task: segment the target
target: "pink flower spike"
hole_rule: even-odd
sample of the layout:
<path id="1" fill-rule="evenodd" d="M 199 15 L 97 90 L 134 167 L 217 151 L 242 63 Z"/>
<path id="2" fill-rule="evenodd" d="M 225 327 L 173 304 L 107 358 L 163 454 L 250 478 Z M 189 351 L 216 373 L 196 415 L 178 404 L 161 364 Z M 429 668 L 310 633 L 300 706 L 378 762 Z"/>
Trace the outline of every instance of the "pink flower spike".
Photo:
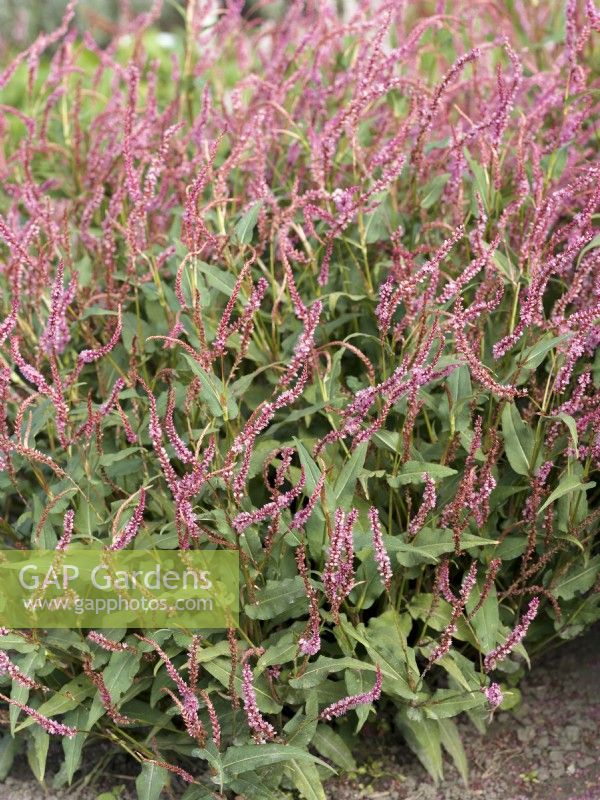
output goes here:
<path id="1" fill-rule="evenodd" d="M 56 547 L 56 551 L 64 552 L 68 547 L 71 541 L 73 531 L 74 517 L 75 513 L 73 510 L 69 510 L 64 514 L 63 530 L 63 534 Z"/>
<path id="2" fill-rule="evenodd" d="M 185 463 L 190 463 L 194 461 L 194 454 L 181 439 L 176 430 L 174 421 L 175 397 L 175 389 L 171 387 L 168 393 L 168 397 L 165 421 L 165 429 L 170 442 L 178 458 Z"/>
<path id="3" fill-rule="evenodd" d="M 118 306 L 118 313 L 117 324 L 112 336 L 108 343 L 97 350 L 85 350 L 79 353 L 78 358 L 78 365 L 93 363 L 105 356 L 115 347 L 121 337 L 122 329 L 122 321 L 121 306 Z"/>
<path id="4" fill-rule="evenodd" d="M 173 664 L 171 660 L 157 642 L 149 638 L 136 634 L 136 638 L 145 643 L 153 647 L 163 661 L 167 672 L 176 685 L 179 692 L 183 697 L 190 692 L 189 688 L 178 671 Z"/>
<path id="5" fill-rule="evenodd" d="M 96 688 L 100 697 L 103 706 L 107 714 L 116 725 L 124 725 L 130 722 L 128 718 L 119 712 L 112 700 L 110 693 L 101 673 L 96 672 L 92 669 L 90 656 L 85 656 L 82 664 L 85 675 Z"/>
<path id="6" fill-rule="evenodd" d="M 433 649 L 429 657 L 429 662 L 432 663 L 440 659 L 448 653 L 452 644 L 452 638 L 457 631 L 457 626 L 455 622 L 451 622 L 446 628 L 443 633 L 439 643 Z"/>
<path id="7" fill-rule="evenodd" d="M 143 513 L 145 508 L 146 496 L 146 490 L 142 487 L 139 491 L 139 501 L 133 515 L 122 531 L 116 536 L 109 548 L 112 551 L 122 550 L 134 539 L 138 532 L 143 520 Z"/>
<path id="8" fill-rule="evenodd" d="M 217 749 L 220 749 L 221 743 L 221 731 L 218 717 L 213 704 L 206 690 L 201 690 L 200 694 L 206 706 L 211 725 L 213 741 Z"/>
<path id="9" fill-rule="evenodd" d="M 249 726 L 253 732 L 253 737 L 258 744 L 262 744 L 275 738 L 277 734 L 272 725 L 264 719 L 258 708 L 253 682 L 253 677 L 251 668 L 249 664 L 245 663 L 242 668 L 242 693 L 244 708 Z"/>
<path id="10" fill-rule="evenodd" d="M 352 509 L 346 516 L 342 509 L 338 508 L 335 513 L 335 521 L 330 543 L 328 556 L 322 578 L 325 593 L 331 606 L 334 617 L 337 621 L 341 604 L 350 593 L 354 585 L 354 571 L 353 562 L 354 558 L 353 537 L 352 531 L 358 517 L 357 509 Z"/>
<path id="11" fill-rule="evenodd" d="M 0 675 L 7 674 L 17 683 L 28 688 L 40 688 L 39 684 L 24 673 L 13 663 L 5 652 L 0 650 Z M 4 636 L 8 633 L 8 629 L 2 629 Z"/>
<path id="12" fill-rule="evenodd" d="M 2 345 L 11 332 L 15 325 L 19 306 L 18 298 L 14 298 L 12 302 L 11 311 L 0 326 L 0 345 Z"/>
<path id="13" fill-rule="evenodd" d="M 289 491 L 281 494 L 273 501 L 252 512 L 243 512 L 237 515 L 232 522 L 233 527 L 239 535 L 244 532 L 249 526 L 273 517 L 286 508 L 301 494 L 305 479 L 304 468 L 302 470 L 299 483 Z"/>
<path id="14" fill-rule="evenodd" d="M 119 642 L 109 639 L 102 634 L 96 631 L 90 631 L 85 638 L 110 652 L 126 652 L 124 651 L 136 652 L 135 649 L 123 642 Z"/>
<path id="15" fill-rule="evenodd" d="M 318 325 L 322 311 L 322 301 L 316 300 L 309 310 L 304 321 L 304 329 L 296 344 L 292 358 L 286 372 L 280 380 L 280 385 L 287 387 L 299 371 L 309 363 L 315 347 L 314 341 L 316 329 Z"/>
<path id="16" fill-rule="evenodd" d="M 496 709 L 503 701 L 503 694 L 498 683 L 492 682 L 488 687 L 482 688 L 482 690 L 491 708 L 492 709 Z"/>
<path id="17" fill-rule="evenodd" d="M 437 583 L 440 591 L 445 600 L 453 606 L 457 603 L 457 599 L 454 595 L 450 588 L 449 575 L 449 563 L 447 559 L 444 559 L 439 566 L 437 576 Z"/>
<path id="18" fill-rule="evenodd" d="M 60 261 L 58 265 L 56 275 L 51 294 L 51 308 L 46 327 L 41 337 L 40 342 L 44 351 L 48 354 L 54 353 L 61 354 L 68 343 L 70 336 L 66 315 L 68 306 L 74 300 L 76 289 L 76 280 L 71 280 L 67 287 L 63 287 L 64 271 L 64 262 Z"/>
<path id="19" fill-rule="evenodd" d="M 463 607 L 467 604 L 468 600 L 476 582 L 477 572 L 477 563 L 475 560 L 471 565 L 468 572 L 465 576 L 461 585 L 460 594 L 460 600 Z"/>
<path id="20" fill-rule="evenodd" d="M 296 551 L 296 562 L 300 576 L 301 576 L 305 587 L 306 594 L 309 600 L 309 620 L 305 632 L 298 642 L 299 651 L 304 655 L 309 656 L 315 655 L 321 649 L 320 628 L 320 619 L 318 599 L 315 590 L 310 581 L 309 576 L 309 570 L 306 559 L 306 551 L 304 545 L 300 545 Z"/>
<path id="21" fill-rule="evenodd" d="M 146 763 L 153 764 L 159 767 L 177 775 L 187 783 L 196 783 L 195 778 L 188 772 L 180 766 L 171 764 L 163 761 L 152 759 L 143 758 L 143 762 Z"/>
<path id="22" fill-rule="evenodd" d="M 377 509 L 372 506 L 369 511 L 369 518 L 371 523 L 373 546 L 376 561 L 379 573 L 387 591 L 390 591 L 393 574 L 390 559 L 385 547 L 383 539 L 383 534 L 379 520 Z"/>
<path id="23" fill-rule="evenodd" d="M 421 504 L 416 515 L 409 523 L 408 530 L 410 537 L 415 536 L 424 526 L 427 516 L 436 504 L 436 493 L 435 482 L 426 472 L 422 476 L 425 483 L 425 488 Z"/>
<path id="24" fill-rule="evenodd" d="M 321 719 L 329 721 L 336 717 L 341 716 L 362 705 L 366 705 L 376 701 L 380 698 L 382 686 L 382 673 L 378 664 L 376 667 L 376 680 L 372 689 L 368 692 L 347 697 L 332 704 L 322 711 L 319 717 Z"/>
<path id="25" fill-rule="evenodd" d="M 49 734 L 65 736 L 69 738 L 75 736 L 78 732 L 76 728 L 57 722 L 41 714 L 37 710 L 4 695 L 0 693 L 0 698 L 6 702 L 18 708 L 24 712 L 45 730 Z"/>
<path id="26" fill-rule="evenodd" d="M 309 622 L 304 636 L 299 639 L 298 644 L 299 651 L 304 655 L 309 656 L 315 655 L 319 652 L 321 647 L 320 628 L 321 623 L 316 594 L 311 585 L 306 587 L 309 600 Z"/>
<path id="27" fill-rule="evenodd" d="M 308 521 L 314 510 L 320 497 L 325 481 L 325 474 L 322 473 L 317 483 L 313 492 L 309 498 L 306 506 L 295 514 L 290 527 L 293 530 L 302 530 Z"/>
<path id="28" fill-rule="evenodd" d="M 308 630 L 308 635 L 301 637 L 298 641 L 298 649 L 303 655 L 310 656 L 316 655 L 321 650 L 320 625 L 320 617 L 315 603 L 313 598 L 309 598 L 310 606 L 310 614 Z"/>
<path id="29" fill-rule="evenodd" d="M 535 618 L 537 614 L 539 606 L 539 597 L 534 597 L 530 602 L 527 610 L 520 622 L 509 635 L 504 642 L 485 656 L 484 661 L 484 670 L 487 672 L 494 670 L 498 663 L 505 659 L 510 653 L 524 638 L 531 623 Z"/>
<path id="30" fill-rule="evenodd" d="M 172 698 L 178 707 L 188 733 L 193 738 L 203 742 L 205 735 L 205 730 L 198 716 L 199 701 L 195 693 L 186 683 L 170 659 L 157 642 L 149 638 L 136 634 L 138 639 L 152 646 L 163 660 L 167 672 L 175 684 L 181 699 L 176 698 L 169 689 L 164 689 Z"/>

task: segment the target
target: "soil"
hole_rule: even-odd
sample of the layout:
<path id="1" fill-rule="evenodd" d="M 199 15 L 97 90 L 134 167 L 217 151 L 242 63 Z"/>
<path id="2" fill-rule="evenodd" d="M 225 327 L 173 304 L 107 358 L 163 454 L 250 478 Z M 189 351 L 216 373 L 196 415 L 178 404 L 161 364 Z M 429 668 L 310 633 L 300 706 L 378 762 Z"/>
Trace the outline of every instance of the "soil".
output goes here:
<path id="1" fill-rule="evenodd" d="M 352 780 L 334 780 L 327 785 L 329 800 L 508 800 L 600 800 L 600 627 L 596 626 L 585 635 L 544 656 L 521 684 L 522 702 L 517 710 L 498 714 L 485 736 L 480 736 L 468 720 L 458 721 L 471 766 L 469 786 L 465 787 L 451 763 L 446 764 L 446 780 L 436 787 L 402 741 L 390 741 L 391 737 L 369 739 L 369 758 L 359 770 L 359 777 Z M 96 800 L 101 793 L 122 785 L 122 791 L 112 796 L 125 800 L 135 797 L 134 784 L 135 770 L 119 756 L 111 763 L 111 770 L 96 786 L 66 791 L 52 790 L 50 776 L 47 786 L 42 786 L 34 779 L 24 758 L 17 758 L 11 774 L 0 787 L 0 800 Z M 87 751 L 90 759 L 98 755 Z"/>
<path id="2" fill-rule="evenodd" d="M 436 787 L 405 746 L 387 743 L 370 757 L 370 761 L 385 765 L 385 775 L 373 780 L 366 777 L 329 786 L 330 800 L 357 800 L 362 797 L 371 800 L 600 800 L 600 627 L 596 626 L 584 636 L 563 645 L 534 664 L 527 678 L 521 684 L 522 702 L 518 710 L 498 714 L 485 736 L 481 736 L 467 719 L 458 722 L 471 767 L 469 784 L 466 788 L 450 762 L 445 766 L 446 780 Z"/>

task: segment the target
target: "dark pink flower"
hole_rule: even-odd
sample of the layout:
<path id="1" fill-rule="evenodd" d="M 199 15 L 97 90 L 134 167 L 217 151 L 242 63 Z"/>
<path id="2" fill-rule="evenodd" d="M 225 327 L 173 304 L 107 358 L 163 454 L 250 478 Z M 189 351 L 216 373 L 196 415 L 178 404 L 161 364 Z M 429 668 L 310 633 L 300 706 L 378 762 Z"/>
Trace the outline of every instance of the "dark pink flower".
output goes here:
<path id="1" fill-rule="evenodd" d="M 382 686 L 382 673 L 378 664 L 376 667 L 376 680 L 372 689 L 368 692 L 347 697 L 332 704 L 325 709 L 319 714 L 320 718 L 329 721 L 336 717 L 344 715 L 350 711 L 362 705 L 366 705 L 375 702 L 380 698 Z"/>

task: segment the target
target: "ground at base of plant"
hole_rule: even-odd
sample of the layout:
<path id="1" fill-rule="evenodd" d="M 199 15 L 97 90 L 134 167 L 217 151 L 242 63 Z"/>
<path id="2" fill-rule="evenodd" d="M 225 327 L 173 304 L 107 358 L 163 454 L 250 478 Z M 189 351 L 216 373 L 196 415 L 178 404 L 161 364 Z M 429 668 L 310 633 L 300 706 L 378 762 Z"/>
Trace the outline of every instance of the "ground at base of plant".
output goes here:
<path id="1" fill-rule="evenodd" d="M 471 765 L 470 786 L 466 789 L 450 763 L 446 764 L 446 781 L 436 788 L 403 743 L 393 744 L 388 734 L 373 749 L 371 758 L 359 768 L 361 773 L 352 780 L 331 783 L 328 788 L 329 800 L 455 800 L 600 800 L 600 692 L 598 686 L 600 671 L 600 629 L 597 625 L 585 635 L 544 656 L 521 685 L 522 704 L 518 710 L 499 715 L 485 736 L 481 737 L 467 720 L 459 723 Z"/>
<path id="2" fill-rule="evenodd" d="M 374 729 L 369 741 L 375 742 L 370 759 L 359 766 L 359 772 L 351 779 L 331 781 L 327 787 L 328 800 L 600 800 L 600 693 L 597 688 L 600 671 L 600 627 L 596 626 L 585 635 L 544 656 L 521 685 L 523 703 L 518 710 L 498 715 L 486 736 L 480 737 L 468 721 L 459 722 L 471 764 L 470 787 L 466 789 L 450 763 L 446 767 L 446 781 L 436 788 L 407 747 L 388 733 L 378 738 Z M 24 758 L 19 759 L 10 777 L 0 787 L 0 800 L 99 800 L 130 800 L 133 796 L 135 768 L 128 775 L 128 765 L 119 754 L 97 786 L 73 791 L 58 791 L 40 786 L 33 778 Z"/>

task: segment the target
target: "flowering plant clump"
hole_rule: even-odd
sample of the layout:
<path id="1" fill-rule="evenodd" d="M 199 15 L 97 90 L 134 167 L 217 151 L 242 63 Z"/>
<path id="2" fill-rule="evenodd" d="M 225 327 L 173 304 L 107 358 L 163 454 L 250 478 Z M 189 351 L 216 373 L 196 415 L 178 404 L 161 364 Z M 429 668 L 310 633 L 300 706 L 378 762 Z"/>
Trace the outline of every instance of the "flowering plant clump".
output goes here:
<path id="1" fill-rule="evenodd" d="M 2 770 L 22 745 L 39 780 L 44 777 L 50 735 L 61 735 L 64 759 L 55 784 L 77 781 L 85 749 L 102 736 L 138 760 L 140 800 L 156 800 L 173 780 L 189 783 L 186 800 L 235 795 L 260 800 L 294 790 L 306 798 L 324 798 L 322 783 L 333 771 L 353 769 L 352 745 L 367 719 L 386 713 L 437 781 L 446 750 L 466 778 L 467 765 L 454 717 L 465 711 L 480 731 L 495 709 L 514 706 L 524 661 L 550 643 L 571 638 L 600 617 L 598 476 L 600 469 L 600 166 L 598 158 L 600 12 L 591 0 L 540 3 L 366 2 L 344 19 L 330 0 L 261 3 L 262 12 L 245 17 L 241 0 L 188 0 L 181 34 L 159 34 L 160 0 L 135 17 L 126 2 L 108 43 L 76 24 L 76 3 L 69 0 L 60 26 L 17 54 L 5 45 L 0 80 L 0 487 L 4 500 L 0 527 L 4 548 L 215 549 L 239 552 L 241 622 L 228 630 L 0 630 L 0 685 L 5 725 Z"/>

